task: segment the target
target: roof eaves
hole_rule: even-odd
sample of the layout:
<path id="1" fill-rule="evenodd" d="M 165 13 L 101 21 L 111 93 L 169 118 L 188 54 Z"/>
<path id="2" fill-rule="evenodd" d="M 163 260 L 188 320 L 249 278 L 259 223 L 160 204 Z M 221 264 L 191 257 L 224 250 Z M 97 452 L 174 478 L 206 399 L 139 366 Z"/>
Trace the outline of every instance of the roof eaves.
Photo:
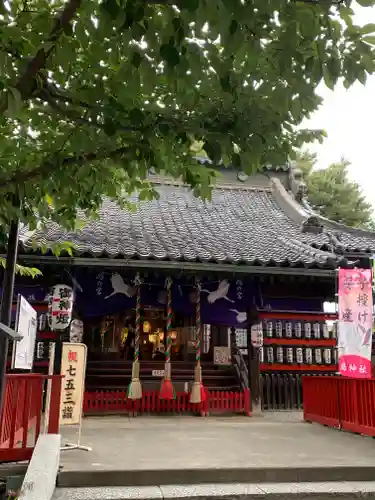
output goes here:
<path id="1" fill-rule="evenodd" d="M 322 276 L 334 276 L 337 268 L 329 266 L 308 266 L 304 263 L 299 262 L 289 266 L 283 267 L 280 265 L 269 266 L 261 265 L 241 264 L 224 262 L 214 264 L 212 263 L 177 261 L 165 260 L 121 259 L 90 257 L 78 257 L 62 256 L 58 258 L 52 256 L 29 254 L 24 254 L 19 256 L 24 263 L 39 263 L 60 265 L 67 266 L 75 266 L 117 268 L 156 268 L 161 270 L 176 269 L 180 271 L 204 271 L 225 272 L 237 274 L 264 274 L 287 275 Z M 347 267 L 353 267 L 348 263 Z"/>

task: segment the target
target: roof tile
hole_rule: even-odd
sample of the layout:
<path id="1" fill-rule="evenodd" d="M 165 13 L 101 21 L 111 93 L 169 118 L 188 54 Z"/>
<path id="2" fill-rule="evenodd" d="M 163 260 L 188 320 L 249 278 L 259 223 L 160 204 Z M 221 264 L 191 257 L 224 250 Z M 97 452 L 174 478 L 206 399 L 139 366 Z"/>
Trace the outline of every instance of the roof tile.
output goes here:
<path id="1" fill-rule="evenodd" d="M 72 241 L 77 254 L 89 253 L 95 256 L 101 256 L 149 259 L 147 258 L 193 261 L 207 261 L 254 264 L 279 264 L 332 266 L 332 261 L 337 260 L 337 255 L 312 247 L 326 244 L 326 235 L 303 234 L 299 225 L 288 217 L 277 204 L 270 190 L 261 189 L 255 190 L 218 188 L 213 190 L 211 202 L 195 198 L 188 188 L 181 186 L 158 186 L 160 198 L 156 200 L 139 202 L 135 211 L 127 211 L 120 208 L 115 202 L 105 199 L 102 206 L 99 219 L 87 222 L 84 228 L 76 232 L 66 232 L 55 223 L 51 223 L 45 231 L 39 230 L 32 237 L 41 243 L 55 243 Z M 31 240 L 23 238 L 24 249 L 31 249 Z"/>

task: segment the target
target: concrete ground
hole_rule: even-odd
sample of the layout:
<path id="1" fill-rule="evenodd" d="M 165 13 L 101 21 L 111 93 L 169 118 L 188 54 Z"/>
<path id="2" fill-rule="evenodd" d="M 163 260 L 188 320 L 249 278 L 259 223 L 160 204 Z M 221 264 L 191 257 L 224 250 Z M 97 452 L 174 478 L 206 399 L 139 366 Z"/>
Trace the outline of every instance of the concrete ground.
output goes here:
<path id="1" fill-rule="evenodd" d="M 211 417 L 207 418 L 170 416 L 129 418 L 125 416 L 91 417 L 83 420 L 81 444 L 91 446 L 93 451 L 87 452 L 78 450 L 62 451 L 61 462 L 64 471 L 99 471 L 120 470 L 124 471 L 157 470 L 245 468 L 286 467 L 330 467 L 334 466 L 351 467 L 375 467 L 375 441 L 369 438 L 338 431 L 315 424 L 309 424 L 302 421 L 302 413 L 266 413 L 262 416 L 250 417 Z M 77 441 L 77 427 L 67 427 L 62 429 L 62 443 Z"/>

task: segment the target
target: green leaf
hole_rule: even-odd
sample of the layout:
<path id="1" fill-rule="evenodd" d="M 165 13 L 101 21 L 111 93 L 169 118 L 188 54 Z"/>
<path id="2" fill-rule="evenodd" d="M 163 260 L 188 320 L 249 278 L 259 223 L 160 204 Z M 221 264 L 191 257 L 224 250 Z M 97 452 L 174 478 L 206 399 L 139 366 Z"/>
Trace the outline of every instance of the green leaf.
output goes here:
<path id="1" fill-rule="evenodd" d="M 298 96 L 291 101 L 291 113 L 294 119 L 298 121 L 300 120 L 302 111 L 301 102 Z"/>
<path id="2" fill-rule="evenodd" d="M 131 61 L 133 66 L 138 69 L 139 68 L 143 58 L 139 52 L 134 52 L 133 56 Z"/>
<path id="3" fill-rule="evenodd" d="M 344 20 L 347 26 L 352 26 L 353 24 L 352 17 L 354 14 L 354 10 L 347 6 L 340 6 L 339 13 L 342 20 Z"/>
<path id="4" fill-rule="evenodd" d="M 370 7 L 375 5 L 375 0 L 357 0 L 357 2 L 360 6 L 365 7 Z"/>
<path id="5" fill-rule="evenodd" d="M 113 120 L 109 119 L 105 119 L 103 129 L 105 133 L 106 134 L 111 137 L 115 135 L 117 131 L 118 126 L 117 125 Z"/>
<path id="6" fill-rule="evenodd" d="M 220 77 L 220 81 L 221 87 L 224 92 L 231 93 L 232 91 L 232 87 L 229 73 L 228 73 Z"/>
<path id="7" fill-rule="evenodd" d="M 322 67 L 323 77 L 325 84 L 330 90 L 333 90 L 334 88 L 334 80 L 329 70 L 327 65 L 323 65 Z"/>
<path id="8" fill-rule="evenodd" d="M 365 25 L 360 28 L 361 33 L 365 35 L 367 34 L 374 33 L 375 31 L 375 25 L 374 23 L 370 23 Z"/>
<path id="9" fill-rule="evenodd" d="M 360 70 L 357 77 L 361 84 L 364 85 L 366 84 L 367 78 L 366 72 L 364 70 Z"/>
<path id="10" fill-rule="evenodd" d="M 219 142 L 215 141 L 206 141 L 204 144 L 204 149 L 207 154 L 214 164 L 218 164 L 220 162 L 222 154 L 221 151 L 221 146 Z"/>
<path id="11" fill-rule="evenodd" d="M 101 5 L 104 12 L 105 12 L 114 20 L 116 19 L 120 11 L 120 7 L 117 1 L 118 0 L 104 0 L 102 4 Z"/>
<path id="12" fill-rule="evenodd" d="M 185 0 L 183 4 L 182 3 L 183 7 L 182 8 L 187 10 L 190 12 L 194 12 L 198 9 L 200 1 L 198 0 Z"/>
<path id="13" fill-rule="evenodd" d="M 363 41 L 371 45 L 375 45 L 375 36 L 366 36 L 362 38 Z"/>
<path id="14" fill-rule="evenodd" d="M 240 154 L 236 153 L 233 153 L 231 159 L 232 157 L 232 162 L 233 166 L 237 169 L 240 169 L 242 165 L 241 162 L 241 158 Z"/>
<path id="15" fill-rule="evenodd" d="M 10 116 L 14 118 L 18 115 L 22 107 L 22 97 L 20 93 L 17 88 L 11 87 L 8 90 L 8 102 L 7 111 L 9 115 Z"/>
<path id="16" fill-rule="evenodd" d="M 16 264 L 16 274 L 18 274 L 22 276 L 25 276 L 30 277 L 34 279 L 39 276 L 42 276 L 42 272 L 38 269 L 33 267 L 29 267 L 23 266 L 19 264 Z M 0 265 L 5 269 L 6 265 L 6 261 L 4 258 L 0 257 Z"/>
<path id="17" fill-rule="evenodd" d="M 133 125 L 140 125 L 142 124 L 145 117 L 145 116 L 142 110 L 138 108 L 134 108 L 130 111 L 129 116 L 129 118 Z"/>
<path id="18" fill-rule="evenodd" d="M 165 60 L 168 65 L 169 66 L 173 68 L 174 67 L 178 65 L 180 61 L 180 55 L 177 49 L 173 45 L 169 44 L 165 44 L 160 47 L 160 56 Z"/>

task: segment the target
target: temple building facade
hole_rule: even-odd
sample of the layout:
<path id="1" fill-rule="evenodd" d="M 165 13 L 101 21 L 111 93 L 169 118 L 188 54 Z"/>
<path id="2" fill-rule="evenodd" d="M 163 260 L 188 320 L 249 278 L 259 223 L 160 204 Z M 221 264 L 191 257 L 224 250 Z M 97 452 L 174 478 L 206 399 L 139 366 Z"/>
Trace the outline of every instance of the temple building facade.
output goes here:
<path id="1" fill-rule="evenodd" d="M 15 294 L 22 293 L 40 312 L 34 367 L 35 371 L 46 371 L 50 347 L 57 335 L 49 330 L 46 314 L 48 291 L 55 283 L 65 283 L 73 287 L 75 294 L 74 317 L 84 322 L 83 340 L 89 352 L 86 380 L 87 397 L 125 389 L 131 381 L 134 356 L 139 363 L 141 383 L 150 391 L 160 386 L 160 380 L 165 374 L 165 358 L 169 355 L 172 381 L 176 391 L 188 391 L 196 376 L 194 370 L 198 362 L 202 372 L 202 383 L 207 390 L 240 391 L 256 376 L 252 370 L 255 355 L 264 382 L 260 395 L 267 400 L 269 374 L 288 375 L 293 384 L 301 373 L 333 373 L 337 371 L 336 334 L 332 324 L 336 315 L 324 313 L 324 303 L 336 301 L 337 271 L 340 267 L 369 267 L 375 248 L 375 233 L 347 227 L 323 218 L 312 211 L 305 200 L 305 187 L 299 171 L 288 166 L 277 170 L 268 169 L 250 176 L 225 168 L 218 168 L 218 177 L 210 200 L 202 201 L 183 183 L 150 173 L 150 178 L 160 197 L 152 201 L 138 201 L 134 194 L 135 211 L 124 210 L 111 200 L 105 199 L 97 219 L 87 221 L 80 231 L 68 232 L 54 223 L 32 233 L 20 232 L 19 263 L 40 268 L 44 275 L 34 280 L 17 278 Z M 73 246 L 73 256 L 64 253 L 58 258 L 51 253 L 43 254 L 34 248 L 48 247 L 69 241 Z M 263 333 L 251 348 L 251 328 L 256 324 L 261 325 Z M 279 402 L 285 396 L 274 396 Z"/>

